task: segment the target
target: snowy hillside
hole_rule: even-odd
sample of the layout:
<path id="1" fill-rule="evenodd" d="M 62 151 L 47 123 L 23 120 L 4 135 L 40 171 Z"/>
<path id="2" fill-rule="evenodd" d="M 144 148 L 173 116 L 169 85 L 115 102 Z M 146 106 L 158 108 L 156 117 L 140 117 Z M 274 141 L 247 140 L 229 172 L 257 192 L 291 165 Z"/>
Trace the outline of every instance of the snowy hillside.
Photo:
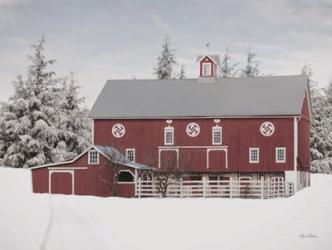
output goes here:
<path id="1" fill-rule="evenodd" d="M 29 170 L 0 168 L 0 250 L 24 249 L 28 250 L 43 249 L 130 249 L 134 250 L 163 249 L 167 250 L 184 249 L 198 250 L 205 249 L 309 249 L 331 250 L 332 246 L 331 236 L 332 232 L 332 175 L 312 175 L 312 187 L 304 190 L 289 199 L 260 200 L 226 199 L 140 199 L 106 198 L 53 195 L 54 196 L 31 194 L 31 179 Z"/>

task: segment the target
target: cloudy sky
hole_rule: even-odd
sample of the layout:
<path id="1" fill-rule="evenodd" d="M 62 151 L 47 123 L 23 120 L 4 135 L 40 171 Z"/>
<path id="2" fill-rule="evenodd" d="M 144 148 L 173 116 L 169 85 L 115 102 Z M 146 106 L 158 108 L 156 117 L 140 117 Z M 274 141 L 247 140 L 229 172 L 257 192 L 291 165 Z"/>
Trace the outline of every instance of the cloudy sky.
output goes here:
<path id="1" fill-rule="evenodd" d="M 234 61 L 243 62 L 248 48 L 252 48 L 258 55 L 262 70 L 266 74 L 298 74 L 305 63 L 312 65 L 315 80 L 324 85 L 332 78 L 332 0 L 259 0 L 255 1 L 235 0 L 204 0 L 178 1 L 144 0 L 139 1 L 121 0 L 0 0 L 0 101 L 5 101 L 13 92 L 11 82 L 19 72 L 24 75 L 26 71 L 27 56 L 30 51 L 30 46 L 44 34 L 46 38 L 46 55 L 57 60 L 55 69 L 60 76 L 74 70 L 82 87 L 82 94 L 88 97 L 88 106 L 92 104 L 107 79 L 140 78 L 151 78 L 163 37 L 169 33 L 176 52 L 178 63 L 185 66 L 187 77 L 197 77 L 197 66 L 195 62 L 197 54 L 206 53 L 205 43 L 211 43 L 210 53 L 222 54 L 226 46 L 230 49 Z"/>

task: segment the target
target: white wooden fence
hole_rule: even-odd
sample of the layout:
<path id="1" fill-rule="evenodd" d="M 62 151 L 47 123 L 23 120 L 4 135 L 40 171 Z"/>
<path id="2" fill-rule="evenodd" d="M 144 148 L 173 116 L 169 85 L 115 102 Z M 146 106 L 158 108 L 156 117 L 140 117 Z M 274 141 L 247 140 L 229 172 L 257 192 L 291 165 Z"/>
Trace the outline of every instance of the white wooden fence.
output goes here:
<path id="1" fill-rule="evenodd" d="M 178 181 L 173 181 L 168 187 L 166 197 L 177 197 L 181 198 L 188 197 L 214 197 L 237 198 L 259 198 L 264 199 L 282 197 L 288 197 L 294 195 L 294 190 L 293 183 L 290 183 L 278 180 L 279 181 L 266 181 L 262 180 L 258 181 L 231 180 L 223 181 L 186 181 L 180 180 Z M 162 196 L 158 189 L 158 180 L 142 180 L 138 179 L 135 186 L 135 192 L 137 197 L 160 197 Z"/>

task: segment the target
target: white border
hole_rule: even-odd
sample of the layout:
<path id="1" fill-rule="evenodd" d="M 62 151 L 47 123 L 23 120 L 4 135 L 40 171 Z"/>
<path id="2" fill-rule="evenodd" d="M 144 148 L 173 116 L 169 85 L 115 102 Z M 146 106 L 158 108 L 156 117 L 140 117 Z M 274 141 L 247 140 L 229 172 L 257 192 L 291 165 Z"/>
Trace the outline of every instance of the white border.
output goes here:
<path id="1" fill-rule="evenodd" d="M 202 72 L 201 73 L 203 74 L 200 74 L 204 77 L 207 77 L 212 76 L 212 71 L 213 63 L 209 62 L 202 62 L 201 64 L 202 66 L 202 70 L 201 68 Z M 209 75 L 205 75 L 204 72 L 204 65 L 209 65 L 210 67 L 210 74 Z"/>
<path id="2" fill-rule="evenodd" d="M 260 151 L 258 147 L 250 147 L 249 150 L 249 163 L 255 164 L 259 163 L 260 159 L 260 154 L 259 150 Z M 253 161 L 251 158 L 251 151 L 254 151 L 252 150 L 257 150 L 257 161 Z"/>
<path id="3" fill-rule="evenodd" d="M 74 170 L 68 170 L 62 169 L 64 170 L 60 169 L 62 170 L 49 170 L 49 194 L 52 194 L 52 189 L 51 191 L 52 184 L 51 186 L 52 178 L 52 174 L 55 173 L 70 173 L 72 177 L 72 193 L 71 193 L 72 195 L 75 194 L 75 179 Z"/>
<path id="4" fill-rule="evenodd" d="M 222 133 L 223 131 L 221 126 L 217 125 L 215 126 L 213 126 L 212 129 L 212 144 L 215 145 L 222 145 L 222 142 L 223 138 Z M 215 143 L 214 138 L 215 140 L 214 132 L 216 131 L 220 131 L 220 143 Z"/>
<path id="5" fill-rule="evenodd" d="M 164 130 L 164 145 L 174 145 L 174 127 L 172 127 L 168 126 L 170 127 L 165 127 Z M 167 143 L 166 140 L 166 132 L 172 132 L 172 143 Z"/>
<path id="6" fill-rule="evenodd" d="M 70 164 L 74 162 L 81 157 L 86 153 L 92 148 L 93 148 L 98 151 L 95 146 L 91 146 L 89 147 L 79 155 L 77 156 L 73 159 L 69 161 L 60 162 L 47 164 L 40 166 L 32 167 L 29 169 L 35 169 L 54 166 L 61 165 L 63 165 Z M 109 158 L 101 152 L 98 153 L 101 153 L 103 155 L 107 158 Z"/>
<path id="7" fill-rule="evenodd" d="M 272 122 L 268 121 L 263 122 L 260 126 L 260 131 L 261 135 L 266 136 L 264 137 L 269 137 L 273 135 L 275 132 L 275 126 Z M 265 124 L 272 125 L 273 131 L 272 130 L 271 134 L 264 134 L 263 130 L 262 132 L 263 128 L 263 127 Z"/>
<path id="8" fill-rule="evenodd" d="M 94 143 L 94 119 L 92 119 L 91 126 L 91 130 L 92 140 L 91 141 L 93 145 Z"/>
<path id="9" fill-rule="evenodd" d="M 189 137 L 197 137 L 200 133 L 200 128 L 199 124 L 198 124 L 195 122 L 190 122 L 186 127 L 186 132 Z M 188 133 L 189 127 L 190 125 L 197 126 L 198 130 L 197 134 L 192 135 Z"/>
<path id="10" fill-rule="evenodd" d="M 226 162 L 225 168 L 228 169 L 228 152 L 227 148 L 207 148 L 207 169 L 209 169 L 209 153 L 212 151 L 224 151 L 225 153 L 225 164 Z"/>
<path id="11" fill-rule="evenodd" d="M 28 169 L 34 170 L 32 169 L 37 169 L 42 168 L 56 166 L 61 165 L 65 165 L 73 163 L 78 159 L 88 152 L 92 148 L 99 152 L 99 154 L 103 155 L 106 159 L 110 160 L 109 156 L 104 153 L 101 151 L 96 147 L 92 145 L 88 147 L 88 148 L 75 158 L 69 161 L 60 162 L 47 164 L 40 166 L 32 167 Z M 61 169 L 78 169 L 78 167 L 61 167 Z M 138 167 L 125 165 L 123 166 L 131 168 L 135 169 Z M 155 169 L 153 168 L 149 169 L 151 170 Z M 150 170 L 148 169 L 143 169 L 146 170 Z"/>
<path id="12" fill-rule="evenodd" d="M 278 163 L 286 163 L 286 147 L 276 147 L 275 150 L 275 162 Z M 284 152 L 284 159 L 282 160 L 278 160 L 278 150 L 283 150 Z"/>
<path id="13" fill-rule="evenodd" d="M 116 138 L 122 138 L 126 133 L 126 129 L 124 125 L 120 123 L 117 123 L 113 125 L 112 128 L 112 135 Z M 116 126 L 122 127 L 123 131 L 123 134 L 121 135 L 116 135 L 114 130 Z"/>
<path id="14" fill-rule="evenodd" d="M 158 167 L 160 170 L 161 166 L 161 152 L 164 151 L 176 151 L 177 157 L 177 168 L 179 168 L 179 149 L 177 148 L 158 148 Z"/>
<path id="15" fill-rule="evenodd" d="M 88 152 L 88 165 L 99 165 L 99 151 L 95 149 L 90 149 Z M 97 154 L 97 162 L 95 163 L 91 163 L 90 158 L 90 153 L 92 152 L 96 152 Z"/>
<path id="16" fill-rule="evenodd" d="M 132 162 L 135 162 L 136 160 L 136 149 L 134 148 L 126 148 L 125 150 L 126 154 L 126 158 L 129 160 L 128 156 L 128 152 L 131 151 L 133 151 L 133 158 L 134 158 Z"/>
<path id="17" fill-rule="evenodd" d="M 136 175 L 135 175 L 129 170 L 119 170 L 118 174 L 120 174 L 122 172 L 129 172 L 133 177 L 133 181 L 131 182 L 118 182 L 118 180 L 116 180 L 116 183 L 119 184 L 135 184 L 136 182 Z M 115 177 L 118 178 L 118 176 Z"/>

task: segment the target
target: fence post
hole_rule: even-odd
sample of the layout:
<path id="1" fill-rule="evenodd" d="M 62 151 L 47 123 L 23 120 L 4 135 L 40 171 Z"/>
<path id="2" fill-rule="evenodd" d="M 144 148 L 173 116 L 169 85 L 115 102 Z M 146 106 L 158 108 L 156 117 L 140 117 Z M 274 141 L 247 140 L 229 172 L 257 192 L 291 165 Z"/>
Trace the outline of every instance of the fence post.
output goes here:
<path id="1" fill-rule="evenodd" d="M 138 197 L 141 198 L 141 177 L 138 178 L 138 184 L 137 182 L 138 186 Z"/>
<path id="2" fill-rule="evenodd" d="M 206 198 L 206 180 L 204 177 L 202 181 L 203 181 L 202 185 L 203 183 L 203 197 Z"/>
<path id="3" fill-rule="evenodd" d="M 183 181 L 182 177 L 180 177 L 180 198 L 183 198 L 183 185 L 182 181 Z"/>
<path id="4" fill-rule="evenodd" d="M 283 197 L 285 197 L 286 189 L 286 184 L 284 180 L 282 180 L 282 182 L 283 186 L 282 184 L 283 190 Z"/>
<path id="5" fill-rule="evenodd" d="M 261 199 L 264 199 L 264 178 L 262 175 L 260 181 L 261 195 Z"/>
<path id="6" fill-rule="evenodd" d="M 233 187 L 233 180 L 232 179 L 234 178 L 230 177 L 229 181 L 230 193 L 230 198 L 232 198 L 233 194 L 233 190 L 231 189 L 233 189 L 232 185 Z"/>

